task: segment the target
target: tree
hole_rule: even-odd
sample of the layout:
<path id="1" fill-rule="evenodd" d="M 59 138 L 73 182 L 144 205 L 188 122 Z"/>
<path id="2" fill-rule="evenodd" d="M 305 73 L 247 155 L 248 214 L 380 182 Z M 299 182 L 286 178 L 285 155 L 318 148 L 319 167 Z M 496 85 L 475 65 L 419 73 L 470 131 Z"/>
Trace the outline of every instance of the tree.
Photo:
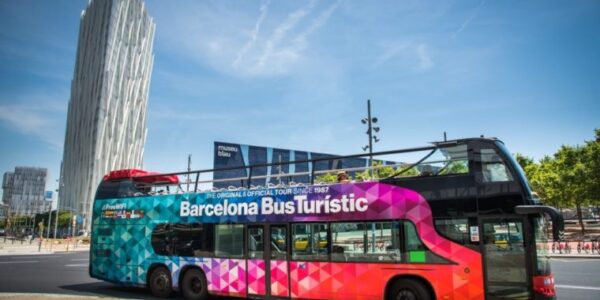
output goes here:
<path id="1" fill-rule="evenodd" d="M 591 204 L 596 206 L 596 213 L 598 213 L 598 207 L 600 204 L 600 129 L 595 129 L 595 140 L 586 141 L 583 151 L 583 159 L 587 167 L 585 177 L 585 193 Z"/>
<path id="2" fill-rule="evenodd" d="M 336 174 L 332 172 L 328 172 L 328 173 L 323 174 L 316 177 L 315 183 L 336 183 L 337 181 L 337 176 Z"/>
<path id="3" fill-rule="evenodd" d="M 572 205 L 575 205 L 582 234 L 585 234 L 585 226 L 583 222 L 582 213 L 581 209 L 583 204 L 588 203 L 588 199 L 586 191 L 586 182 L 585 177 L 587 173 L 586 166 L 583 159 L 584 157 L 584 148 L 577 146 L 573 147 L 563 145 L 555 155 L 557 167 L 560 189 L 560 194 L 563 201 Z"/>
<path id="4" fill-rule="evenodd" d="M 534 164 L 535 164 L 533 158 L 523 155 L 519 153 L 515 153 L 515 158 L 523 170 L 526 170 L 527 168 L 528 167 Z M 528 175 L 530 174 L 525 174 Z"/>

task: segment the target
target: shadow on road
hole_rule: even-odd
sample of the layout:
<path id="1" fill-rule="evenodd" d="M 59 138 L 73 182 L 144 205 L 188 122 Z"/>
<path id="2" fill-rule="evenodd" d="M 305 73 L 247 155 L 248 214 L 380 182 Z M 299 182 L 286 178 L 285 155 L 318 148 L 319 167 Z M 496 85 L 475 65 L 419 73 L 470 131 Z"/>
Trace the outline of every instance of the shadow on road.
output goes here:
<path id="1" fill-rule="evenodd" d="M 114 285 L 102 282 L 96 282 L 94 283 L 89 283 L 70 285 L 60 286 L 60 288 L 80 294 L 86 294 L 90 295 L 111 297 L 129 299 L 160 299 L 151 296 L 150 292 L 144 288 L 124 286 Z M 175 292 L 170 298 L 173 299 L 179 298 Z"/>
<path id="2" fill-rule="evenodd" d="M 81 295 L 83 294 L 93 296 L 101 296 L 128 299 L 151 299 L 160 300 L 165 298 L 157 298 L 152 296 L 149 290 L 143 288 L 127 286 L 123 286 L 102 282 L 96 282 L 92 283 L 89 283 L 70 285 L 59 286 L 59 288 L 73 292 L 73 294 Z M 241 298 L 236 298 L 224 296 L 218 296 L 212 295 L 208 297 L 211 300 L 230 300 L 239 299 Z M 182 299 L 182 296 L 177 292 L 173 292 L 171 296 L 167 299 Z"/>

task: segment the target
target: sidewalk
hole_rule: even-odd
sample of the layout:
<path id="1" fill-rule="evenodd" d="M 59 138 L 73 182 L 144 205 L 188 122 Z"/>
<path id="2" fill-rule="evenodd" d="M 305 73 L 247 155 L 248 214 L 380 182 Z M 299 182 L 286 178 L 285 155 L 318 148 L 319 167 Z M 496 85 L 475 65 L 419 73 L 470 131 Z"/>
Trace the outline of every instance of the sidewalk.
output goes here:
<path id="1" fill-rule="evenodd" d="M 10 236 L 4 241 L 4 237 L 0 237 L 0 255 L 22 255 L 45 254 L 51 254 L 60 252 L 89 251 L 89 244 L 83 244 L 79 241 L 70 241 L 63 239 L 57 239 L 55 240 L 51 239 L 42 241 L 41 248 L 39 239 L 34 239 L 32 243 L 27 239 L 22 241 L 20 240 L 13 240 Z"/>

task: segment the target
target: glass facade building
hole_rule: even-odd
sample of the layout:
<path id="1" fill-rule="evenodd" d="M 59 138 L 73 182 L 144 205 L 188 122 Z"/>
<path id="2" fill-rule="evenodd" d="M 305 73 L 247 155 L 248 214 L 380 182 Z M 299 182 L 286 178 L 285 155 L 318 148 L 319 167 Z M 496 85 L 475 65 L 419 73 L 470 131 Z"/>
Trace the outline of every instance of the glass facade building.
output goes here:
<path id="1" fill-rule="evenodd" d="M 153 64 L 153 44 L 155 24 L 147 12 L 143 0 L 91 0 L 81 15 L 78 48 L 69 104 L 59 196 L 61 210 L 70 210 L 83 217 L 83 227 L 88 230 L 91 216 L 92 202 L 97 187 L 103 176 L 111 170 L 142 167 L 144 147 L 147 133 L 146 114 L 150 80 Z"/>
<path id="2" fill-rule="evenodd" d="M 2 201 L 8 208 L 8 212 L 12 215 L 31 215 L 48 211 L 48 205 L 45 199 L 45 191 L 48 172 L 47 168 L 25 167 L 16 167 L 14 172 L 8 172 L 4 173 L 2 185 L 3 191 Z"/>

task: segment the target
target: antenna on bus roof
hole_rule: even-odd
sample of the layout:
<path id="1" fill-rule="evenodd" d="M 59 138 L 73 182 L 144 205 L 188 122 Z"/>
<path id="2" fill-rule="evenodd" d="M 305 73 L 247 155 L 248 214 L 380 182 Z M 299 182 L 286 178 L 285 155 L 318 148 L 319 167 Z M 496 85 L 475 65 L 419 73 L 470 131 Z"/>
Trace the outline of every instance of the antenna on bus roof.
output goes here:
<path id="1" fill-rule="evenodd" d="M 445 131 L 444 130 L 443 136 L 444 134 L 444 142 L 447 142 L 447 135 Z"/>

